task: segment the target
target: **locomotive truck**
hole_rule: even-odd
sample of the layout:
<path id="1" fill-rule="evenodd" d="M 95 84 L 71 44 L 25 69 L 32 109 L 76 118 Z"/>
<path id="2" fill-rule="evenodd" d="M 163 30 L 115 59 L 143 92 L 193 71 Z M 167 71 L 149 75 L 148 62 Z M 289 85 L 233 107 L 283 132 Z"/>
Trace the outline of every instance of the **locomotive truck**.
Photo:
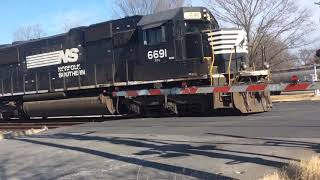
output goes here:
<path id="1" fill-rule="evenodd" d="M 0 113 L 3 118 L 18 118 L 85 115 L 126 114 L 147 115 L 152 114 L 181 115 L 191 113 L 203 114 L 227 109 L 243 113 L 252 113 L 269 111 L 272 106 L 269 93 L 265 88 L 269 75 L 269 70 L 254 71 L 247 65 L 248 48 L 245 31 L 239 29 L 220 29 L 216 20 L 207 8 L 201 7 L 183 7 L 143 16 L 137 15 L 72 29 L 65 33 L 49 37 L 0 45 Z"/>

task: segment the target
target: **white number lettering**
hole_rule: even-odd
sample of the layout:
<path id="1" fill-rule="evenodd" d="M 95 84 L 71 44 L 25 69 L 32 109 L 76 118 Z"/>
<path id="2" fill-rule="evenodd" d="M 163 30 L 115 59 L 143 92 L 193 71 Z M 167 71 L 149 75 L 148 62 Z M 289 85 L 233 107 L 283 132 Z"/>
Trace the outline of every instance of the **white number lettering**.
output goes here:
<path id="1" fill-rule="evenodd" d="M 158 59 L 159 57 L 158 50 L 154 50 L 153 55 L 155 59 Z"/>
<path id="2" fill-rule="evenodd" d="M 148 51 L 148 54 L 147 55 L 149 60 L 153 59 L 153 52 L 152 51 Z"/>
<path id="3" fill-rule="evenodd" d="M 162 58 L 166 58 L 167 56 L 167 49 L 160 49 L 158 50 L 148 51 L 147 56 L 149 60 L 161 58 L 162 60 Z M 158 60 L 157 62 L 159 62 Z"/>
<path id="4" fill-rule="evenodd" d="M 160 58 L 164 58 L 165 56 L 164 50 L 162 48 L 160 51 L 159 49 L 159 54 Z"/>

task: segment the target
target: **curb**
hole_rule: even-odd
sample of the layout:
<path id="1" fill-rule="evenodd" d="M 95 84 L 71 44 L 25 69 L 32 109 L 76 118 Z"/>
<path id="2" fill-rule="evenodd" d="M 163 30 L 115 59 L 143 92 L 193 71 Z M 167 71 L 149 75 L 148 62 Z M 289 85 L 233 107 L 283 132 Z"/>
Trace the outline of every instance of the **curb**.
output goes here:
<path id="1" fill-rule="evenodd" d="M 273 98 L 272 102 L 274 103 L 287 102 L 294 102 L 309 101 L 320 101 L 320 99 L 318 98 L 303 98 L 299 99 L 280 99 L 274 100 Z"/>
<path id="2" fill-rule="evenodd" d="M 21 131 L 8 133 L 4 134 L 0 134 L 0 140 L 7 139 L 12 139 L 16 137 L 25 136 L 29 136 L 35 134 L 37 134 L 44 131 L 48 130 L 49 129 L 45 126 L 41 129 L 33 129 Z"/>
<path id="3" fill-rule="evenodd" d="M 308 101 L 318 101 L 320 100 L 320 96 L 315 96 L 311 93 L 307 93 L 309 94 L 297 94 L 287 95 L 271 96 L 272 102 L 276 103 L 279 102 L 291 102 Z"/>

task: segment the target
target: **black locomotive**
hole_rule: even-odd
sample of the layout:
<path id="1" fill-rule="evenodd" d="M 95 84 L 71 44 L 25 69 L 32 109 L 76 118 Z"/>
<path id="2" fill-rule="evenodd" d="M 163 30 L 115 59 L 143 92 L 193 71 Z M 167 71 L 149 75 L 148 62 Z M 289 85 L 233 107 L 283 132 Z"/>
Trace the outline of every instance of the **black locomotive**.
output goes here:
<path id="1" fill-rule="evenodd" d="M 151 88 L 158 82 L 163 82 L 162 86 L 172 87 L 179 86 L 177 79 L 190 80 L 187 83 L 201 85 L 208 84 L 209 64 L 205 57 L 212 57 L 212 49 L 208 39 L 208 32 L 217 30 L 219 25 L 208 9 L 201 7 L 189 7 L 187 8 L 178 8 L 155 14 L 143 16 L 133 16 L 92 25 L 87 27 L 81 27 L 72 29 L 67 33 L 49 37 L 27 41 L 17 42 L 7 45 L 0 45 L 0 110 L 3 117 L 22 116 L 84 115 L 105 113 L 106 108 L 113 113 L 115 112 L 109 103 L 101 103 L 101 94 L 109 100 L 110 93 L 115 90 L 146 88 Z M 219 73 L 226 73 L 226 60 L 217 59 L 214 65 L 219 67 Z M 236 61 L 237 69 L 232 71 L 237 71 L 240 67 Z M 116 104 L 113 100 L 110 104 Z"/>

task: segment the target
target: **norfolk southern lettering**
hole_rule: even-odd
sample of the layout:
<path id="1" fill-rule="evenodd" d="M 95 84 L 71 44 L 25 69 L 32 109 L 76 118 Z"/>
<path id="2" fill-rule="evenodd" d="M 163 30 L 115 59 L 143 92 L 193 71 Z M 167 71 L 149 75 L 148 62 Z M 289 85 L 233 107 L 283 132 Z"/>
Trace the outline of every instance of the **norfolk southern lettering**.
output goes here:
<path id="1" fill-rule="evenodd" d="M 86 74 L 85 70 L 83 69 L 81 69 L 81 65 L 79 64 L 75 64 L 73 65 L 69 65 L 58 67 L 58 74 L 59 78 L 68 77 L 82 76 Z"/>

